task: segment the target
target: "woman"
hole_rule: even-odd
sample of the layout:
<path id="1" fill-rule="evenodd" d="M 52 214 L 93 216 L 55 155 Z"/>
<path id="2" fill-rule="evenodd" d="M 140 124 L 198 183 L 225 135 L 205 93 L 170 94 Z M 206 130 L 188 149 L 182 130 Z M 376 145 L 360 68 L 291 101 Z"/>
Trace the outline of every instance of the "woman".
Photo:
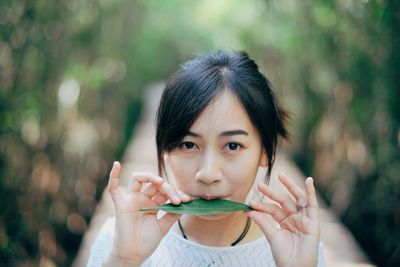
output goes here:
<path id="1" fill-rule="evenodd" d="M 108 187 L 115 207 L 115 220 L 110 220 L 105 224 L 93 246 L 88 266 L 276 266 L 323 266 L 324 262 L 321 244 L 317 202 L 312 178 L 306 178 L 304 191 L 283 175 L 278 176 L 279 180 L 287 189 L 287 194 L 271 191 L 268 184 L 279 138 L 288 136 L 285 126 L 286 113 L 279 105 L 266 78 L 259 70 L 255 62 L 244 52 L 221 52 L 205 54 L 183 64 L 167 83 L 158 109 L 156 138 L 158 158 L 159 175 L 151 173 L 133 173 L 128 189 L 119 186 L 120 163 L 115 162 L 111 171 Z M 210 200 L 221 198 L 245 203 L 260 168 L 267 168 L 265 182 L 256 186 L 260 193 L 273 201 L 268 203 L 253 200 L 249 203 L 254 210 L 247 212 L 238 212 L 215 215 L 180 215 L 169 213 L 163 215 L 154 211 L 139 212 L 140 208 L 171 202 L 177 204 L 199 198 Z"/>

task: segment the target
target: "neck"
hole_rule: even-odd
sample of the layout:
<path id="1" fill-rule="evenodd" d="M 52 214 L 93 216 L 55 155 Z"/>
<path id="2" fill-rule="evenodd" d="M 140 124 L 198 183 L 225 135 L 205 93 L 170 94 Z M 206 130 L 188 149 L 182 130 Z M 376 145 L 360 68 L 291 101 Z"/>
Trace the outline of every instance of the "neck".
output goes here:
<path id="1" fill-rule="evenodd" d="M 188 239 L 195 242 L 203 245 L 212 246 L 230 246 L 242 233 L 246 225 L 247 221 L 247 216 L 242 212 L 234 212 L 236 213 L 231 213 L 227 216 L 221 219 L 212 220 L 210 219 L 206 219 L 196 216 L 190 215 L 186 215 L 181 218 L 181 224 Z"/>

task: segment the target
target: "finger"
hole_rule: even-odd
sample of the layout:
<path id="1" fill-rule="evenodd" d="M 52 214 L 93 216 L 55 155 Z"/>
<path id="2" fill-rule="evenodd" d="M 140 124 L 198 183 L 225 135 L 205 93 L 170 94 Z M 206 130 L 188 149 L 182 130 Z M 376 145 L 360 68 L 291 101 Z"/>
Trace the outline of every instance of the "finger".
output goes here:
<path id="1" fill-rule="evenodd" d="M 191 197 L 182 191 L 178 189 L 176 190 L 178 194 L 183 202 L 187 202 L 191 200 Z"/>
<path id="2" fill-rule="evenodd" d="M 162 193 L 170 199 L 172 203 L 177 205 L 181 203 L 181 198 L 179 194 L 177 192 L 169 183 L 165 182 L 162 178 L 157 176 L 153 174 L 145 173 L 141 173 L 139 174 L 134 176 L 138 182 L 143 183 L 149 182 L 153 184 L 156 188 L 158 192 Z M 157 178 L 161 179 L 162 181 L 161 183 Z"/>
<path id="3" fill-rule="evenodd" d="M 292 214 L 297 212 L 297 208 L 295 203 L 294 202 L 288 195 L 284 195 L 284 194 L 272 191 L 266 184 L 262 183 L 258 184 L 258 188 L 261 192 L 272 200 L 280 204 L 287 215 L 288 214 Z"/>
<path id="4" fill-rule="evenodd" d="M 157 205 L 161 205 L 165 204 L 168 199 L 168 197 L 163 194 L 159 192 L 159 193 L 152 198 L 152 202 L 153 200 Z"/>
<path id="5" fill-rule="evenodd" d="M 262 212 L 255 210 L 260 213 L 257 215 L 252 215 L 251 212 L 247 212 L 250 214 L 249 217 L 253 218 L 255 222 L 259 225 L 261 229 L 267 238 L 271 238 L 274 234 L 283 229 L 287 230 L 291 233 L 298 234 L 302 229 L 302 225 L 300 215 L 296 214 L 290 216 L 286 216 L 284 213 L 282 216 L 279 216 L 279 220 L 271 214 L 271 215 L 264 213 L 263 214 L 268 217 L 264 218 L 257 218 L 261 216 Z M 268 210 L 271 207 L 267 207 Z"/>
<path id="6" fill-rule="evenodd" d="M 313 179 L 312 177 L 308 177 L 305 182 L 305 185 L 307 197 L 308 205 L 315 208 L 318 208 L 318 204 L 316 195 L 315 190 Z"/>
<path id="7" fill-rule="evenodd" d="M 144 195 L 151 199 L 152 198 L 159 192 L 157 188 L 154 184 L 149 184 L 142 192 Z"/>
<path id="8" fill-rule="evenodd" d="M 317 199 L 314 185 L 313 178 L 309 177 L 308 177 L 305 182 L 305 185 L 307 197 L 308 206 L 312 209 L 307 209 L 308 214 L 311 219 L 318 219 L 318 203 Z"/>
<path id="9" fill-rule="evenodd" d="M 274 218 L 275 221 L 280 222 L 284 220 L 287 216 L 283 210 L 277 205 L 272 203 L 268 203 L 256 202 L 252 201 L 251 203 L 250 201 L 250 206 L 254 209 L 261 212 L 264 212 L 270 215 Z"/>
<path id="10" fill-rule="evenodd" d="M 119 177 L 121 169 L 121 166 L 119 162 L 117 161 L 116 160 L 113 164 L 113 166 L 109 176 L 108 186 L 108 190 L 110 193 L 119 187 Z"/>
<path id="11" fill-rule="evenodd" d="M 142 188 L 143 183 L 152 183 L 158 185 L 162 184 L 164 181 L 162 178 L 152 173 L 148 172 L 134 172 L 131 177 L 130 183 L 129 185 L 129 189 L 134 192 L 140 192 Z"/>
<path id="12" fill-rule="evenodd" d="M 277 176 L 281 182 L 294 197 L 295 197 L 297 205 L 300 206 L 305 206 L 306 204 L 306 195 L 302 189 L 291 180 L 286 177 L 285 175 L 281 174 Z"/>
<path id="13" fill-rule="evenodd" d="M 298 216 L 289 216 L 281 222 L 279 222 L 282 228 L 287 230 L 291 232 L 292 233 L 297 234 L 302 231 L 302 221 L 300 217 Z"/>
<path id="14" fill-rule="evenodd" d="M 167 213 L 161 217 L 158 221 L 159 221 L 160 228 L 163 236 L 168 232 L 171 227 L 182 215 L 183 214 L 177 214 Z"/>
<path id="15" fill-rule="evenodd" d="M 135 192 L 139 192 L 143 183 L 151 183 L 155 185 L 159 191 L 165 194 L 171 201 L 173 203 L 177 205 L 181 203 L 181 199 L 180 197 L 176 191 L 170 184 L 166 182 L 160 177 L 152 173 L 147 172 L 143 172 L 139 173 L 140 172 L 132 174 L 132 181 L 133 183 L 132 188 Z"/>
<path id="16" fill-rule="evenodd" d="M 165 195 L 170 199 L 173 204 L 177 205 L 181 203 L 181 198 L 179 194 L 177 192 L 169 183 L 166 182 L 158 186 L 159 191 Z"/>
<path id="17" fill-rule="evenodd" d="M 262 231 L 270 243 L 274 235 L 281 229 L 279 223 L 274 220 L 271 216 L 262 212 L 256 211 L 248 211 L 250 212 L 246 212 L 247 216 L 251 218 L 259 227 Z"/>

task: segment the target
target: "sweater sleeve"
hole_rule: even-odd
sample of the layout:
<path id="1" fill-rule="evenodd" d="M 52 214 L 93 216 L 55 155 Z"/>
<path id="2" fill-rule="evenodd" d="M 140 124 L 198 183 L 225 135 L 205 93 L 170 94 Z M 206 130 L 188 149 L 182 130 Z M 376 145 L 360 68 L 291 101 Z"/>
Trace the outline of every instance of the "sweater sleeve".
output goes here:
<path id="1" fill-rule="evenodd" d="M 87 267 L 101 267 L 105 259 L 107 259 L 111 252 L 113 243 L 114 235 L 114 230 L 115 218 L 108 218 L 102 227 L 91 248 L 90 255 L 88 260 Z"/>
<path id="2" fill-rule="evenodd" d="M 324 267 L 326 266 L 324 250 L 324 246 L 322 242 L 321 241 L 319 245 L 318 260 L 317 267 Z"/>

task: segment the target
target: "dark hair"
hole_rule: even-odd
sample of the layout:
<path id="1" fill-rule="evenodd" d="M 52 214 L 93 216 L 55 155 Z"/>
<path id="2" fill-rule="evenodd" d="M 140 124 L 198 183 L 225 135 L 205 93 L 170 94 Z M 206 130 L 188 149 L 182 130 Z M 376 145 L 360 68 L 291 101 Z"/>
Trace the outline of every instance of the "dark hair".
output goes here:
<path id="1" fill-rule="evenodd" d="M 275 156 L 279 136 L 287 138 L 288 133 L 284 125 L 288 115 L 278 104 L 267 78 L 260 72 L 256 63 L 250 58 L 246 52 L 233 52 L 220 51 L 213 53 L 203 54 L 181 65 L 177 72 L 173 74 L 167 82 L 162 96 L 157 114 L 156 131 L 156 138 L 158 161 L 158 168 L 160 175 L 165 172 L 164 153 L 169 152 L 178 146 L 202 111 L 220 94 L 225 90 L 230 90 L 239 99 L 260 136 L 268 158 L 268 165 L 267 182 L 268 182 Z"/>

